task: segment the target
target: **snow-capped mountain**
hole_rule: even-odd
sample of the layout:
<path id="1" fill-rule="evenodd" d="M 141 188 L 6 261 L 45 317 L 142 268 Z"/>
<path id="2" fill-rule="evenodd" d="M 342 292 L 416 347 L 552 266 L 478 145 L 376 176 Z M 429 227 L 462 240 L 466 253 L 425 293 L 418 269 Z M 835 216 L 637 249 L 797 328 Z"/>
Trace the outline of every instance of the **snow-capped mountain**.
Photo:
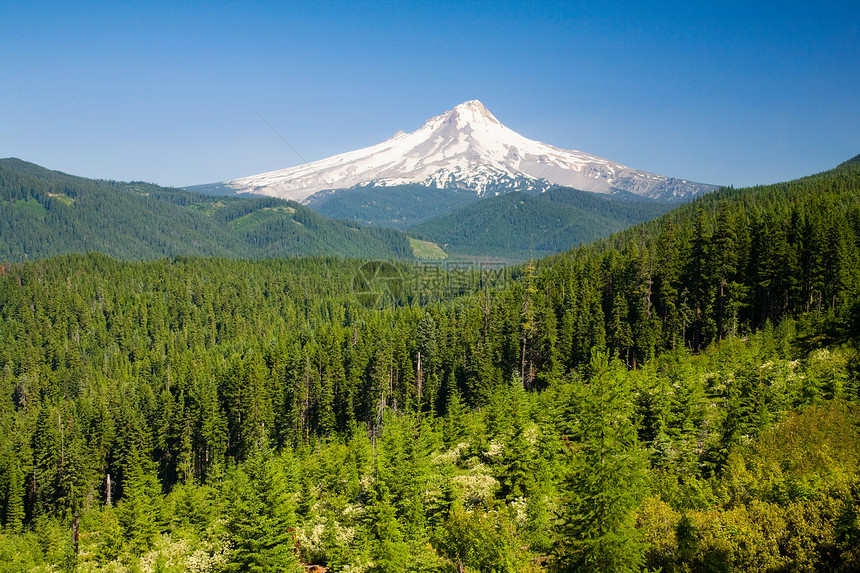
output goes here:
<path id="1" fill-rule="evenodd" d="M 681 200 L 717 187 L 663 176 L 632 169 L 611 161 L 578 151 L 566 150 L 526 138 L 503 125 L 478 100 L 471 100 L 427 121 L 421 128 L 410 133 L 399 132 L 383 143 L 298 166 L 229 181 L 224 184 L 239 193 L 250 192 L 304 202 L 316 192 L 367 185 L 388 186 L 414 183 L 430 186 L 473 190 L 480 195 L 494 194 L 508 190 L 543 190 L 555 184 L 598 193 L 615 193 L 623 191 L 654 199 Z"/>

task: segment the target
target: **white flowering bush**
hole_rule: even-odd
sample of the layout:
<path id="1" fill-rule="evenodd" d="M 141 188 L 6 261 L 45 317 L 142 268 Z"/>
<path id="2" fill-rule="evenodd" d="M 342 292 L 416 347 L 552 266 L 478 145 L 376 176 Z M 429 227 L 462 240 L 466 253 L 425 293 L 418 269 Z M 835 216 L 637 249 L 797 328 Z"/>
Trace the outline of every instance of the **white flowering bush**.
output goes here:
<path id="1" fill-rule="evenodd" d="M 296 530 L 296 536 L 303 559 L 309 563 L 319 563 L 332 561 L 332 551 L 338 548 L 342 549 L 349 546 L 355 536 L 355 528 L 346 526 L 332 518 L 326 519 L 322 516 L 317 515 Z"/>
<path id="2" fill-rule="evenodd" d="M 214 573 L 222 571 L 227 564 L 231 548 L 228 542 L 220 540 L 198 543 L 182 538 L 175 538 L 168 534 L 162 534 L 157 539 L 153 548 L 138 558 L 125 554 L 107 563 L 100 563 L 89 553 L 79 555 L 76 569 L 77 573 L 163 573 L 167 572 Z"/>
<path id="3" fill-rule="evenodd" d="M 469 444 L 466 442 L 461 442 L 449 450 L 435 455 L 431 460 L 432 463 L 437 466 L 456 463 L 460 458 L 463 451 L 468 448 Z"/>
<path id="4" fill-rule="evenodd" d="M 499 486 L 499 482 L 493 476 L 477 473 L 470 473 L 470 474 L 455 476 L 452 481 L 456 488 L 460 490 L 461 496 L 464 501 L 471 503 L 476 503 L 490 500 Z"/>
<path id="5" fill-rule="evenodd" d="M 195 550 L 188 558 L 186 562 L 186 571 L 190 573 L 205 573 L 218 571 L 222 570 L 228 561 L 229 546 L 224 545 L 219 551 L 213 553 L 200 549 Z"/>
<path id="6" fill-rule="evenodd" d="M 528 500 L 524 497 L 521 496 L 514 499 L 508 503 L 514 523 L 519 528 L 525 527 L 528 521 Z"/>
<path id="7" fill-rule="evenodd" d="M 185 540 L 181 539 L 177 540 L 171 539 L 170 535 L 160 535 L 153 549 L 146 553 L 139 559 L 138 566 L 141 573 L 152 573 L 166 571 L 184 571 L 187 560 L 187 558 L 193 551 Z"/>
<path id="8" fill-rule="evenodd" d="M 485 455 L 489 458 L 494 460 L 500 457 L 504 450 L 504 444 L 497 440 L 493 439 L 489 443 L 487 451 Z"/>
<path id="9" fill-rule="evenodd" d="M 118 561 L 112 561 L 102 565 L 94 561 L 83 561 L 79 560 L 76 568 L 76 572 L 81 573 L 129 573 L 129 568 L 125 563 Z"/>
<path id="10" fill-rule="evenodd" d="M 524 433 L 524 438 L 529 444 L 534 445 L 538 442 L 540 435 L 540 428 L 535 424 L 530 424 L 526 429 Z"/>

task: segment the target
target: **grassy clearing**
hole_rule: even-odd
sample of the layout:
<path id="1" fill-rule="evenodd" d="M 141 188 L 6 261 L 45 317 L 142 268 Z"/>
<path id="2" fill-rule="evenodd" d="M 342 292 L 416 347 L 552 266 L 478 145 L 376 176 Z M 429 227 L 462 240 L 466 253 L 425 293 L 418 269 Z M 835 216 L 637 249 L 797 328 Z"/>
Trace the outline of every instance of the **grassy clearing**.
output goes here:
<path id="1" fill-rule="evenodd" d="M 40 219 L 43 219 L 47 212 L 45 207 L 35 199 L 21 199 L 14 203 L 15 207 Z"/>
<path id="2" fill-rule="evenodd" d="M 67 195 L 62 193 L 48 193 L 49 196 L 58 200 L 64 204 L 70 207 L 74 205 L 75 200 Z"/>
<path id="3" fill-rule="evenodd" d="M 431 260 L 445 260 L 449 255 L 435 243 L 408 237 L 415 256 L 420 259 Z"/>
<path id="4" fill-rule="evenodd" d="M 192 204 L 187 207 L 190 209 L 199 212 L 207 216 L 211 216 L 219 209 L 225 207 L 225 203 L 222 201 L 218 201 L 216 202 L 200 204 Z"/>

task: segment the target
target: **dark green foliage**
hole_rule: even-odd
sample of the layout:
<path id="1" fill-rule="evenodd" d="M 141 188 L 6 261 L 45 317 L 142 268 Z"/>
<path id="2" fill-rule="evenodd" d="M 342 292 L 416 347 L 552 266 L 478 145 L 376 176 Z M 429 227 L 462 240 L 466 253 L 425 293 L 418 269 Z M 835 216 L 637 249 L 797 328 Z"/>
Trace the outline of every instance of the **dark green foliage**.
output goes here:
<path id="1" fill-rule="evenodd" d="M 308 206 L 325 217 L 353 221 L 363 224 L 405 230 L 432 218 L 455 211 L 481 199 L 474 191 L 455 189 L 447 189 L 417 185 L 380 186 L 360 186 L 325 194 L 318 194 L 310 198 Z"/>
<path id="2" fill-rule="evenodd" d="M 448 214 L 434 218 L 411 228 L 409 233 L 442 244 L 447 252 L 469 256 L 488 256 L 520 261 L 556 253 L 606 236 L 632 225 L 652 218 L 669 210 L 672 205 L 665 203 L 625 203 L 568 188 L 554 188 L 536 196 L 522 192 L 512 192 L 485 199 Z"/>
<path id="3" fill-rule="evenodd" d="M 412 251 L 406 236 L 393 230 L 370 228 L 331 221 L 296 203 L 268 198 L 211 197 L 139 182 L 126 183 L 85 179 L 50 170 L 16 159 L 2 159 L 0 163 L 0 260 L 15 261 L 44 258 L 64 253 L 98 251 L 120 259 L 152 259 L 166 256 L 195 255 L 255 258 L 321 255 L 388 258 L 411 258 Z"/>
<path id="4" fill-rule="evenodd" d="M 301 562 L 338 570 L 474 571 L 609 570 L 718 571 L 851 571 L 857 567 L 860 443 L 858 407 L 858 183 L 860 164 L 853 162 L 814 178 L 742 192 L 727 189 L 599 244 L 509 270 L 509 283 L 462 288 L 462 292 L 420 292 L 425 270 L 397 265 L 404 278 L 402 298 L 383 308 L 366 308 L 352 290 L 361 261 L 317 258 L 256 261 L 198 257 L 123 263 L 98 253 L 0 265 L 0 570 L 295 570 Z M 236 206 L 229 213 L 241 225 L 272 216 Z M 75 557 L 70 532 L 75 515 L 80 515 L 80 553 Z"/>
<path id="5" fill-rule="evenodd" d="M 683 344 L 698 351 L 711 342 L 801 316 L 838 323 L 845 320 L 860 290 L 860 249 L 858 245 L 860 213 L 856 204 L 860 195 L 860 164 L 850 161 L 833 170 L 792 182 L 744 190 L 724 189 L 704 196 L 662 217 L 591 246 L 544 260 L 541 265 L 566 276 L 555 279 L 555 285 L 569 285 L 578 297 L 587 297 L 595 284 L 603 284 L 601 293 L 608 347 L 631 366 L 661 351 Z"/>

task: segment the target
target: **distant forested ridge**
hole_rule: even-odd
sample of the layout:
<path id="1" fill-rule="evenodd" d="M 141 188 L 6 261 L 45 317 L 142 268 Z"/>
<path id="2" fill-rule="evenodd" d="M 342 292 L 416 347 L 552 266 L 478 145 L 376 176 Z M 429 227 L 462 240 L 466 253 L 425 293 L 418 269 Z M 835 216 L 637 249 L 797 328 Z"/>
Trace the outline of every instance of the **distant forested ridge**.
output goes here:
<path id="1" fill-rule="evenodd" d="M 609 196 L 563 187 L 553 187 L 543 192 L 508 191 L 496 196 L 480 197 L 471 190 L 437 188 L 414 184 L 387 187 L 369 186 L 319 193 L 311 197 L 307 206 L 328 217 L 399 229 L 441 245 L 453 256 L 477 258 L 482 257 L 517 262 L 558 253 L 612 234 L 628 227 L 654 218 L 675 207 L 677 203 L 647 200 L 632 194 Z"/>
<path id="2" fill-rule="evenodd" d="M 471 190 L 439 188 L 416 184 L 390 186 L 357 186 L 352 188 L 326 192 L 320 192 L 310 197 L 307 203 L 308 207 L 327 217 L 383 227 L 405 230 L 431 218 L 454 211 L 461 207 L 480 201 L 481 197 Z"/>
<path id="3" fill-rule="evenodd" d="M 138 571 L 301 571 L 301 564 L 324 565 L 335 571 L 853 571 L 860 566 L 860 164 L 857 157 L 829 172 L 779 185 L 720 191 L 595 244 L 505 271 L 507 280 L 487 283 L 478 267 L 471 279 L 398 262 L 380 282 L 367 284 L 363 261 L 322 258 L 256 260 L 186 257 L 125 263 L 96 253 L 0 266 L 0 570 Z M 372 288 L 390 288 L 393 300 L 379 308 L 359 295 Z M 70 531 L 79 515 L 77 552 Z"/>
<path id="4" fill-rule="evenodd" d="M 331 221 L 296 203 L 269 198 L 212 197 L 140 182 L 130 183 L 94 180 L 68 175 L 16 159 L 1 159 L 0 164 L 0 260 L 13 261 L 33 260 L 66 253 L 98 251 L 120 259 L 152 259 L 168 256 L 220 256 L 250 258 L 323 255 L 378 258 L 411 258 L 412 251 L 406 236 L 393 230 L 372 228 Z"/>
<path id="5" fill-rule="evenodd" d="M 642 200 L 639 196 L 636 201 L 621 201 L 592 193 L 564 187 L 555 187 L 537 195 L 523 192 L 510 192 L 473 203 L 447 214 L 441 215 L 410 228 L 409 234 L 436 242 L 452 255 L 476 257 L 491 257 L 520 262 L 555 254 L 583 244 L 587 244 L 639 223 L 652 219 L 674 207 L 671 203 Z"/>
<path id="6" fill-rule="evenodd" d="M 454 256 L 519 262 L 556 253 L 582 243 L 587 243 L 659 215 L 671 207 L 669 203 L 613 200 L 568 188 L 553 188 L 537 196 L 524 193 L 512 193 L 481 200 L 470 192 L 410 185 L 387 188 L 356 188 L 316 198 L 311 205 L 319 213 L 291 201 L 255 196 L 211 196 L 139 182 L 101 181 L 72 176 L 16 159 L 1 159 L 0 164 L 0 259 L 15 261 L 32 260 L 68 253 L 98 251 L 123 260 L 153 259 L 165 256 L 219 256 L 235 258 L 261 258 L 295 256 L 341 256 L 385 259 L 414 257 L 407 236 L 398 230 L 410 229 L 409 234 L 443 245 Z"/>

